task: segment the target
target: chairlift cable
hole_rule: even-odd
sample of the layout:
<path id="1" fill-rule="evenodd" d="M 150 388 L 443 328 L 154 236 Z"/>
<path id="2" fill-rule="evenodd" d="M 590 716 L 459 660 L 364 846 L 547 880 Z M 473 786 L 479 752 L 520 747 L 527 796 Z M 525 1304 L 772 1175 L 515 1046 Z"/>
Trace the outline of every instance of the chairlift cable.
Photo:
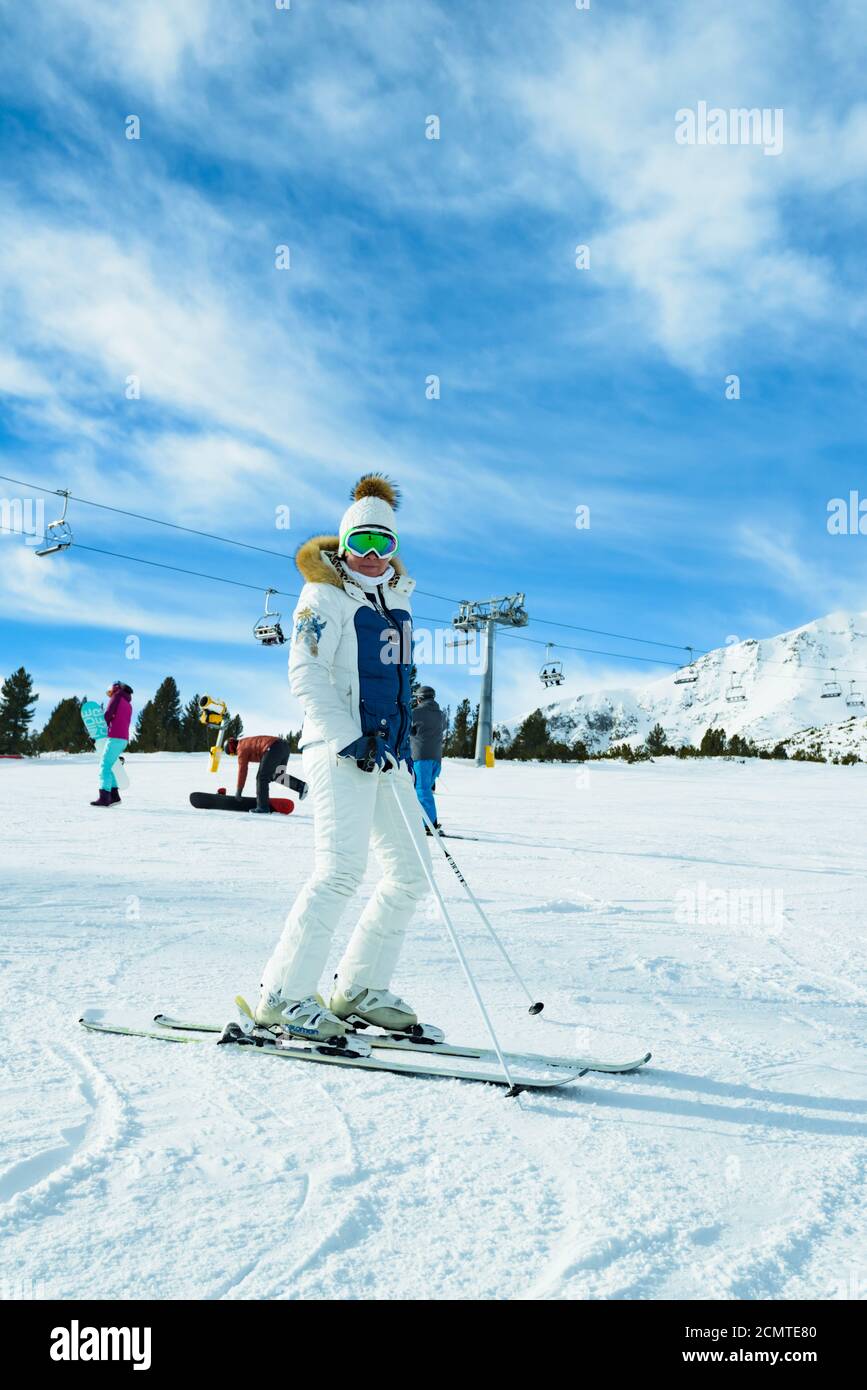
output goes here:
<path id="1" fill-rule="evenodd" d="M 50 488 L 0 474 L 0 480 L 86 505 L 189 534 L 261 553 L 287 561 L 293 560 L 291 554 L 266 548 L 80 497 L 64 489 Z M 676 663 L 662 659 L 640 657 L 625 653 L 615 653 L 560 643 L 553 644 L 563 649 L 585 654 L 671 667 L 677 669 L 694 664 L 697 657 L 711 654 L 707 650 L 595 629 L 559 621 L 533 617 L 532 622 L 648 645 L 653 645 L 691 653 L 691 660 L 687 663 Z M 168 571 L 263 593 L 263 586 L 196 571 L 152 560 L 91 546 L 75 541 L 74 546 L 78 550 L 163 569 Z M 500 636 L 546 646 L 553 645 L 542 640 L 520 635 L 506 627 Z M 421 619 L 444 631 L 453 631 L 441 618 L 418 614 Z M 459 600 L 417 588 L 416 593 L 458 605 Z M 271 592 L 284 597 L 299 598 L 299 593 L 272 588 Z M 845 676 L 867 676 L 867 671 L 840 668 Z M 21 535 L 19 528 L 0 526 L 0 531 Z M 811 665 L 799 668 L 826 671 L 833 668 Z M 787 663 L 765 659 L 765 665 L 783 665 Z M 45 536 L 36 539 L 47 540 Z"/>
<path id="2" fill-rule="evenodd" d="M 166 563 L 91 546 L 76 541 L 73 549 L 159 568 L 189 576 L 249 589 L 262 594 L 267 586 L 260 584 L 254 584 L 192 570 Z M 285 597 L 298 598 L 299 593 L 272 589 L 272 593 L 278 593 Z M 17 535 L 22 534 L 19 528 L 0 526 L 0 530 Z M 46 540 L 45 536 L 34 539 Z"/>
<path id="3" fill-rule="evenodd" d="M 263 594 L 266 586 L 200 572 L 162 562 L 86 545 L 76 541 L 73 549 L 166 570 L 170 572 L 250 590 Z M 648 658 L 626 653 L 616 653 L 561 643 L 556 643 L 558 648 L 584 654 L 659 666 L 669 666 L 673 669 L 680 669 L 680 664 L 660 658 Z M 551 645 L 542 639 L 521 635 L 505 627 L 500 633 L 500 637 L 545 646 Z M 441 618 L 417 613 L 418 618 L 439 630 L 449 633 L 453 631 L 452 626 L 444 626 Z M 847 676 L 867 676 L 867 671 L 850 668 L 839 668 Z M 272 589 L 272 592 L 283 597 L 296 598 L 300 596 L 297 592 Z M 20 529 L 0 524 L 0 530 L 15 535 L 22 535 Z M 825 672 L 827 667 L 802 667 L 801 670 L 812 669 Z M 34 539 L 47 539 L 43 536 Z"/>
<path id="4" fill-rule="evenodd" d="M 162 519 L 152 517 L 80 497 L 70 493 L 67 498 L 74 502 L 190 534 L 262 553 L 289 561 L 293 558 L 291 553 L 281 552 L 185 526 Z M 60 495 L 63 490 L 48 488 L 1 474 L 0 479 L 25 488 L 30 488 L 54 495 Z"/>
<path id="5" fill-rule="evenodd" d="M 292 554 L 263 547 L 159 518 L 106 504 L 69 493 L 69 500 L 119 515 L 176 530 L 184 533 L 250 550 L 288 561 L 293 559 Z M 587 628 L 578 625 L 540 618 L 534 618 L 530 621 L 647 645 L 661 646 L 676 650 L 692 650 L 682 644 L 677 644 Z M 23 488 L 33 489 L 52 495 L 60 495 L 64 490 L 50 488 L 0 474 L 0 481 L 6 481 Z M 431 597 L 457 606 L 461 600 L 417 588 L 416 592 L 426 597 Z M 439 618 L 431 621 L 442 622 Z"/>

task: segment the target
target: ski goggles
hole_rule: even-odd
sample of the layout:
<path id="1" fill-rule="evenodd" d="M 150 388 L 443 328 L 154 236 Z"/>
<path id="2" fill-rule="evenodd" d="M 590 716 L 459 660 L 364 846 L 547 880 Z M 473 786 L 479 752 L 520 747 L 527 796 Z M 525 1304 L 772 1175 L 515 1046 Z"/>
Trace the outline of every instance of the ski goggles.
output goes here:
<path id="1" fill-rule="evenodd" d="M 382 559 L 395 554 L 398 548 L 398 538 L 394 533 L 384 529 L 359 527 L 346 533 L 342 541 L 342 548 L 357 558 L 364 558 L 372 553 Z"/>

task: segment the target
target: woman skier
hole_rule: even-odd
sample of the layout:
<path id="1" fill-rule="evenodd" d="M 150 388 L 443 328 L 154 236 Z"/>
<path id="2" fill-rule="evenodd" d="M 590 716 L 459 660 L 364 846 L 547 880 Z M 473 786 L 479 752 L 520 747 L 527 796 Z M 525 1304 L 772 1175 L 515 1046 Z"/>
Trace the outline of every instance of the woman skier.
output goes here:
<path id="1" fill-rule="evenodd" d="M 315 536 L 299 548 L 295 562 L 305 581 L 294 615 L 288 682 L 305 711 L 300 746 L 314 814 L 315 855 L 313 872 L 295 900 L 279 942 L 265 968 L 255 1018 L 261 1026 L 281 1025 L 288 1032 L 327 1042 L 342 1038 L 354 1021 L 397 1031 L 416 1025 L 416 1012 L 389 989 L 409 919 L 428 887 L 420 855 L 428 856 L 427 843 L 419 826 L 410 754 L 412 645 L 410 598 L 415 582 L 406 576 L 399 558 L 394 514 L 399 492 L 384 476 L 369 474 L 359 479 L 336 536 Z M 371 843 L 383 873 L 351 937 L 337 971 L 328 1008 L 317 992 L 333 935 L 347 903 L 363 878 Z"/>
<path id="2" fill-rule="evenodd" d="M 114 682 L 107 692 L 109 703 L 104 712 L 108 736 L 106 740 L 100 766 L 100 788 L 98 797 L 91 805 L 107 807 L 121 802 L 116 779 L 112 768 L 128 743 L 132 711 L 131 698 L 133 691 L 130 686 L 118 680 Z"/>

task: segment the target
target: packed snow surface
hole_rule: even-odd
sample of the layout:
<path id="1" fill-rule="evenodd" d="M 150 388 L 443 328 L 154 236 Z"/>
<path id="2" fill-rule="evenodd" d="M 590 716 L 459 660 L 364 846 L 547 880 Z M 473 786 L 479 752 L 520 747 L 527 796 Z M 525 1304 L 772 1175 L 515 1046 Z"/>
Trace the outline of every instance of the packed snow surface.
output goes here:
<path id="1" fill-rule="evenodd" d="M 224 1022 L 238 990 L 252 996 L 286 911 L 312 860 L 312 821 L 306 802 L 288 819 L 192 810 L 188 791 L 214 788 L 203 757 L 129 757 L 130 786 L 119 809 L 91 809 L 96 769 L 88 758 L 1 763 L 4 1041 L 0 1209 L 5 1295 L 70 1298 L 595 1299 L 867 1297 L 866 1084 L 864 1051 L 867 768 L 708 761 L 562 766 L 446 764 L 438 791 L 445 826 L 482 839 L 447 843 L 546 1012 L 534 1020 L 444 860 L 436 872 L 506 1046 L 536 1052 L 593 1054 L 618 1060 L 652 1048 L 651 1066 L 632 1076 L 587 1075 L 564 1090 L 509 1099 L 496 1087 L 271 1062 L 254 1051 L 88 1034 L 75 1021 L 85 1007 L 143 1022 L 158 1010 Z M 484 1043 L 484 1032 L 431 900 L 415 920 L 395 986 L 455 1041 Z M 348 910 L 342 942 L 364 897 Z"/>

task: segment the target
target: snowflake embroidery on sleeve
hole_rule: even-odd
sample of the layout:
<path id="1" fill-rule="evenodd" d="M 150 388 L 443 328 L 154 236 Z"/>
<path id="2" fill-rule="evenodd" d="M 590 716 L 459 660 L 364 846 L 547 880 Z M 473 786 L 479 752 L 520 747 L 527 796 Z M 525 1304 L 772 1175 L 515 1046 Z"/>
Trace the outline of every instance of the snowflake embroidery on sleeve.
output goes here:
<path id="1" fill-rule="evenodd" d="M 306 607 L 298 612 L 295 627 L 296 639 L 304 643 L 312 656 L 318 656 L 318 643 L 326 623 L 311 607 Z"/>

